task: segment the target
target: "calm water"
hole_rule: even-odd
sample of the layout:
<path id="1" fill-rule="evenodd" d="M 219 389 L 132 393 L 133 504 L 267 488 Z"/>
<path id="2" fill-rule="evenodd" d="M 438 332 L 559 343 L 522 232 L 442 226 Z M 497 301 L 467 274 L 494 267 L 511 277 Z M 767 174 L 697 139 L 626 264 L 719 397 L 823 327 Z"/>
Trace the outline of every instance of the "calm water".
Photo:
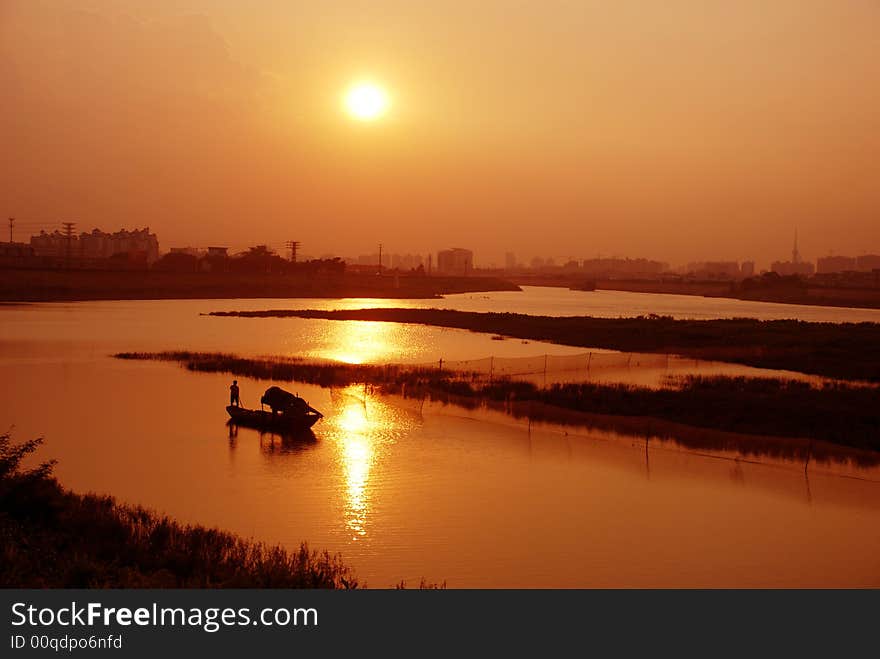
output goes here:
<path id="1" fill-rule="evenodd" d="M 488 312 L 488 311 L 557 316 L 584 315 L 600 317 L 627 317 L 654 313 L 684 319 L 709 319 L 739 317 L 756 318 L 760 320 L 793 319 L 815 322 L 880 322 L 880 309 L 840 308 L 743 301 L 732 299 L 681 295 L 655 294 L 600 290 L 591 292 L 571 291 L 563 288 L 543 287 L 523 287 L 523 292 L 505 292 L 452 295 L 443 300 L 429 302 L 425 306 L 452 308 L 467 311 Z"/>
<path id="2" fill-rule="evenodd" d="M 371 587 L 424 578 L 457 587 L 692 586 L 880 586 L 880 469 L 855 467 L 841 451 L 840 462 L 805 466 L 801 460 L 700 449 L 586 429 L 526 425 L 503 414 L 365 394 L 360 387 L 332 391 L 306 385 L 291 386 L 325 414 L 312 442 L 290 443 L 243 428 L 233 435 L 224 423 L 228 376 L 189 373 L 172 364 L 118 361 L 106 357 L 111 351 L 180 348 L 264 354 L 303 354 L 354 361 L 472 359 L 491 354 L 513 357 L 576 354 L 584 349 L 500 340 L 462 331 L 368 323 L 336 323 L 328 321 L 219 319 L 197 315 L 215 309 L 339 306 L 400 305 L 400 301 L 236 300 L 84 303 L 0 308 L 0 376 L 7 385 L 0 407 L 0 426 L 15 424 L 17 437 L 46 436 L 45 457 L 57 457 L 60 480 L 75 490 L 103 492 L 171 514 L 183 520 L 222 527 L 259 539 L 294 546 L 302 540 L 341 553 Z M 506 293 L 431 301 L 483 309 L 501 305 L 518 311 Z M 534 302 L 533 314 L 568 308 L 570 292 L 553 289 L 560 298 Z M 240 379 L 244 403 L 253 405 L 269 383 Z M 681 304 L 717 301 L 689 298 Z M 622 305 L 614 315 L 629 315 Z"/>
<path id="3" fill-rule="evenodd" d="M 487 335 L 462 330 L 377 322 L 346 322 L 291 318 L 228 318 L 203 315 L 216 310 L 258 310 L 288 308 L 443 307 L 474 311 L 510 311 L 527 314 L 617 316 L 655 312 L 687 318 L 744 316 L 847 321 L 880 320 L 880 310 L 857 310 L 742 302 L 710 298 L 603 291 L 581 292 L 549 287 L 526 287 L 524 291 L 454 295 L 438 300 L 345 299 L 341 300 L 293 299 L 114 301 L 37 304 L 0 307 L 0 342 L 5 342 L 7 355 L 42 355 L 47 344 L 65 352 L 68 359 L 93 359 L 120 350 L 170 350 L 223 351 L 246 355 L 285 355 L 359 363 L 439 363 L 467 362 L 458 365 L 469 370 L 488 371 L 491 356 L 498 374 L 542 373 L 548 355 L 551 381 L 595 380 L 657 386 L 665 376 L 698 373 L 705 375 L 779 376 L 817 380 L 800 374 L 667 356 L 626 354 L 595 348 L 591 359 L 584 348 L 510 339 L 498 342 Z"/>

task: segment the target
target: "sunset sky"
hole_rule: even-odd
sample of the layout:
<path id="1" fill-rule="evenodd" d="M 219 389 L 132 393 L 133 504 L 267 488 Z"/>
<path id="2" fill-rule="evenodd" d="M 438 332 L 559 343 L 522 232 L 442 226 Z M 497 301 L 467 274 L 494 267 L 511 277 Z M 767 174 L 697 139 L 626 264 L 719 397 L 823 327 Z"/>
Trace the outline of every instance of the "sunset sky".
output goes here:
<path id="1" fill-rule="evenodd" d="M 473 248 L 478 265 L 501 264 L 506 251 L 530 257 L 644 256 L 678 263 L 701 259 L 755 259 L 762 265 L 788 256 L 796 227 L 803 255 L 880 253 L 880 4 L 875 0 L 458 1 L 230 0 L 0 0 L 0 144 L 0 214 L 19 218 L 21 239 L 41 223 L 51 229 L 70 219 L 82 229 L 151 226 L 163 246 L 249 245 L 299 239 L 307 255 L 370 253 L 380 241 L 388 253 L 426 252 L 453 245 Z M 388 106 L 374 121 L 358 121 L 345 111 L 344 96 L 354 82 L 370 80 L 387 94 Z"/>

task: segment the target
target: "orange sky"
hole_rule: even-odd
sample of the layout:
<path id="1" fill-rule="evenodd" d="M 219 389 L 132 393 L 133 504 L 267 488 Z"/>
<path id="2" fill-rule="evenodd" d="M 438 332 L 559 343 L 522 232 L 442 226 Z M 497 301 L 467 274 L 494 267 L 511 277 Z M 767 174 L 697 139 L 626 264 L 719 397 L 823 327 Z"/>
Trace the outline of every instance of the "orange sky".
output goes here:
<path id="1" fill-rule="evenodd" d="M 422 252 L 457 244 L 474 248 L 478 264 L 502 263 L 505 251 L 528 257 L 646 256 L 678 263 L 700 259 L 757 259 L 760 266 L 787 255 L 797 226 L 803 255 L 880 253 L 880 8 L 876 0 L 619 0 L 439 2 L 379 1 L 231 0 L 1 0 L 0 5 L 0 143 L 0 213 L 19 217 L 20 239 L 35 227 L 74 219 L 81 229 L 151 226 L 163 246 L 221 244 L 237 247 L 299 239 L 306 255 L 371 253 L 381 240 L 387 252 Z M 394 100 L 390 114 L 378 123 L 353 123 L 340 110 L 340 96 L 350 82 L 366 75 L 386 85 Z"/>

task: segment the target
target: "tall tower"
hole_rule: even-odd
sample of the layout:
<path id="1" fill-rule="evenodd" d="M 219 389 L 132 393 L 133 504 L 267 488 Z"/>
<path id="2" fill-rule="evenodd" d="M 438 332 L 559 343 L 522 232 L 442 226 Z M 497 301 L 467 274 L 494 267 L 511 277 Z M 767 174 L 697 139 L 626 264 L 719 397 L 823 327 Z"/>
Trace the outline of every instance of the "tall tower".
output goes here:
<path id="1" fill-rule="evenodd" d="M 798 240 L 797 229 L 795 229 L 793 249 L 792 250 L 792 262 L 796 264 L 800 262 L 800 255 L 798 247 Z"/>
<path id="2" fill-rule="evenodd" d="M 290 253 L 290 257 L 289 258 L 290 262 L 295 263 L 297 262 L 297 254 L 298 250 L 301 245 L 301 241 L 289 240 L 284 244 L 288 249 Z"/>
<path id="3" fill-rule="evenodd" d="M 64 230 L 63 234 L 66 240 L 65 266 L 70 269 L 71 251 L 72 240 L 74 235 L 75 222 L 63 222 L 62 226 Z"/>

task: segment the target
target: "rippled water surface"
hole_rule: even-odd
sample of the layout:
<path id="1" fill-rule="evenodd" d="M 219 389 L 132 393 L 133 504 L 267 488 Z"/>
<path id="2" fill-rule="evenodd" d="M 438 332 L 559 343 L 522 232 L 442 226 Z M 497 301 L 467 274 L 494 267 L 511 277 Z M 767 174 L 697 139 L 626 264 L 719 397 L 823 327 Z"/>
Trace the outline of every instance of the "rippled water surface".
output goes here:
<path id="1" fill-rule="evenodd" d="M 58 457 L 61 482 L 75 490 L 103 492 L 171 514 L 183 520 L 223 527 L 259 539 L 294 546 L 302 540 L 338 552 L 374 588 L 424 578 L 454 587 L 707 586 L 880 586 L 880 470 L 864 457 L 832 450 L 829 461 L 805 463 L 802 450 L 770 440 L 730 445 L 706 432 L 683 438 L 649 439 L 586 428 L 532 425 L 498 411 L 476 410 L 372 394 L 358 386 L 332 390 L 305 385 L 289 385 L 327 415 L 309 440 L 292 441 L 226 426 L 227 375 L 190 373 L 173 364 L 117 361 L 107 356 L 116 350 L 220 350 L 250 354 L 299 354 L 354 362 L 417 361 L 581 354 L 585 349 L 492 338 L 464 331 L 385 324 L 311 320 L 210 318 L 198 314 L 216 309 L 446 305 L 475 310 L 505 310 L 537 313 L 627 315 L 651 311 L 687 315 L 702 302 L 707 315 L 757 315 L 728 309 L 726 301 L 616 293 L 618 302 L 599 294 L 529 289 L 524 293 L 456 296 L 437 301 L 293 300 L 152 301 L 30 305 L 0 308 L 0 377 L 6 385 L 0 407 L 0 426 L 16 425 L 16 437 L 46 436 L 45 457 Z M 786 308 L 856 320 L 863 312 L 763 305 L 762 314 L 786 314 Z M 240 378 L 243 402 L 252 407 L 269 383 Z"/>

